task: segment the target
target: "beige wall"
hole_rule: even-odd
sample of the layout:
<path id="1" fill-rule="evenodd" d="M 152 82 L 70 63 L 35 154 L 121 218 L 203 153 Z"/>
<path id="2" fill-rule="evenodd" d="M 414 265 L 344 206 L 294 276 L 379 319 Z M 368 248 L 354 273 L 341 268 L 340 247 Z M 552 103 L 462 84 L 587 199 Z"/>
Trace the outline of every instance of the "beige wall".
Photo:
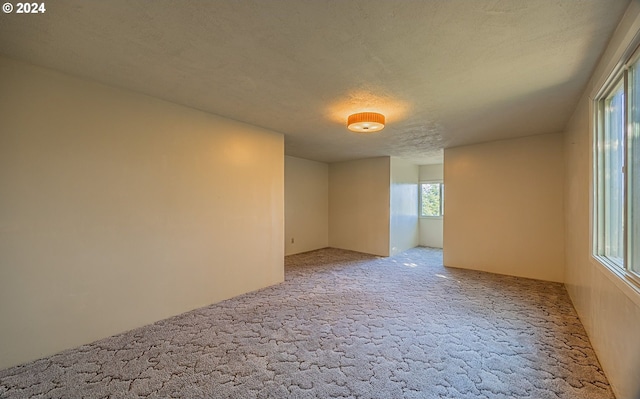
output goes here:
<path id="1" fill-rule="evenodd" d="M 437 248 L 443 248 L 443 217 L 421 217 L 419 221 L 419 245 Z M 433 164 L 431 165 L 421 165 L 419 168 L 419 178 L 420 182 L 433 182 L 438 181 L 442 182 L 444 174 L 443 168 L 443 164 Z"/>
<path id="2" fill-rule="evenodd" d="M 14 365 L 282 281 L 283 275 L 284 186 L 283 135 L 147 97 L 64 76 L 55 72 L 0 58 L 0 295 L 0 369 Z"/>
<path id="3" fill-rule="evenodd" d="M 479 270 L 497 273 L 553 281 L 563 281 L 564 264 L 563 163 L 563 137 L 559 134 L 549 134 L 446 149 L 444 159 L 444 180 L 446 184 L 446 206 L 444 222 L 444 265 Z"/>
<path id="4" fill-rule="evenodd" d="M 389 194 L 390 172 L 390 157 L 379 157 L 345 162 L 333 163 L 329 165 L 329 245 L 333 247 L 384 256 L 389 256 L 389 222 L 390 198 Z"/>
<path id="5" fill-rule="evenodd" d="M 591 202 L 592 184 L 592 133 L 590 103 L 589 97 L 593 97 L 640 28 L 640 3 L 632 2 L 587 88 L 565 133 L 565 180 L 566 238 L 566 266 L 565 283 L 577 311 L 583 323 L 604 370 L 618 398 L 633 398 L 640 388 L 638 378 L 640 367 L 640 292 L 615 275 L 591 256 L 591 230 L 590 223 L 592 212 Z"/>
<path id="6" fill-rule="evenodd" d="M 285 254 L 287 255 L 328 247 L 328 164 L 287 156 L 285 160 Z"/>
<path id="7" fill-rule="evenodd" d="M 390 236 L 389 251 L 390 255 L 394 255 L 410 248 L 416 247 L 419 243 L 418 208 L 418 190 L 419 166 L 398 158 L 390 157 L 390 228 Z"/>

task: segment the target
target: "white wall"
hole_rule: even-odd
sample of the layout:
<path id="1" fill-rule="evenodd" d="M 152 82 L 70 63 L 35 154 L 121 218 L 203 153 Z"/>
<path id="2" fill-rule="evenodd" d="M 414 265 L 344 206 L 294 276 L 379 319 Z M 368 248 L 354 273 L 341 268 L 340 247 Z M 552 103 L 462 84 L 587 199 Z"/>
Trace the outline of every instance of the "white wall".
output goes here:
<path id="1" fill-rule="evenodd" d="M 333 163 L 329 165 L 329 246 L 383 256 L 389 256 L 389 246 L 390 196 L 389 192 L 390 174 L 390 157 L 379 157 L 345 162 Z"/>
<path id="2" fill-rule="evenodd" d="M 444 164 L 432 164 L 428 165 L 419 165 L 419 177 L 420 181 L 427 181 L 425 182 L 434 181 L 443 181 L 444 171 Z"/>
<path id="3" fill-rule="evenodd" d="M 437 248 L 443 248 L 443 217 L 421 217 L 419 221 L 419 243 L 421 246 L 425 246 Z M 434 164 L 430 165 L 421 165 L 419 168 L 419 178 L 420 182 L 442 182 L 444 177 L 443 164 Z"/>
<path id="4" fill-rule="evenodd" d="M 548 134 L 446 149 L 444 159 L 444 179 L 446 183 L 444 229 L 444 265 L 551 281 L 563 281 L 564 273 L 563 152 L 563 136 L 559 134 Z"/>
<path id="5" fill-rule="evenodd" d="M 285 254 L 288 255 L 328 247 L 328 164 L 287 156 L 285 160 Z"/>
<path id="6" fill-rule="evenodd" d="M 589 96 L 593 97 L 640 28 L 640 3 L 632 2 L 599 64 L 565 132 L 565 169 L 566 261 L 565 283 L 574 305 L 583 323 L 602 366 L 618 398 L 634 398 L 640 387 L 638 380 L 640 365 L 640 293 L 595 260 L 591 255 L 591 226 L 592 205 L 590 201 L 592 190 L 592 135 L 590 103 Z"/>
<path id="7" fill-rule="evenodd" d="M 391 157 L 390 162 L 390 233 L 389 254 L 394 255 L 410 248 L 416 247 L 419 243 L 418 212 L 418 192 L 419 166 L 401 159 Z"/>
<path id="8" fill-rule="evenodd" d="M 52 71 L 0 58 L 0 295 L 0 368 L 15 365 L 282 281 L 283 277 L 284 186 L 283 135 L 159 100 L 62 75 Z"/>

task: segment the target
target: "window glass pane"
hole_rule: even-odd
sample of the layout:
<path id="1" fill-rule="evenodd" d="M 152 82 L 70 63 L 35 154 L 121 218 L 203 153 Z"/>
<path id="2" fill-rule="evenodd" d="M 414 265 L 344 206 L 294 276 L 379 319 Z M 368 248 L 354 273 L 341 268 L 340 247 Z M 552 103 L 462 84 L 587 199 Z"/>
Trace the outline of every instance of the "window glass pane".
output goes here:
<path id="1" fill-rule="evenodd" d="M 629 72 L 630 105 L 629 116 L 628 156 L 627 169 L 628 206 L 627 210 L 628 230 L 628 271 L 639 276 L 640 276 L 640 69 L 640 61 L 636 61 Z"/>
<path id="2" fill-rule="evenodd" d="M 440 184 L 440 206 L 441 204 L 440 211 L 441 215 L 444 215 L 444 184 Z"/>
<path id="3" fill-rule="evenodd" d="M 431 183 L 427 184 L 421 184 L 421 216 L 440 216 L 441 205 L 440 196 L 440 183 Z"/>
<path id="4" fill-rule="evenodd" d="M 604 101 L 604 132 L 603 136 L 604 142 L 602 147 L 603 177 L 602 186 L 603 190 L 604 232 L 603 255 L 620 265 L 623 265 L 624 251 L 624 180 L 622 169 L 624 162 L 624 104 L 625 98 L 622 83 L 620 83 L 612 93 Z"/>

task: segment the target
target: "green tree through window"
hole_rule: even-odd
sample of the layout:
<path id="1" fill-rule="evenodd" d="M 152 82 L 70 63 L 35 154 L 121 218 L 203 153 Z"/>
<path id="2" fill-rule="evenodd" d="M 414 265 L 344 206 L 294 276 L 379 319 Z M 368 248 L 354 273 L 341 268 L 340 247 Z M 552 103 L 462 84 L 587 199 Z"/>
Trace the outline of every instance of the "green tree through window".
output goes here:
<path id="1" fill-rule="evenodd" d="M 430 217 L 442 216 L 442 205 L 443 183 L 423 183 L 421 186 L 421 216 Z"/>

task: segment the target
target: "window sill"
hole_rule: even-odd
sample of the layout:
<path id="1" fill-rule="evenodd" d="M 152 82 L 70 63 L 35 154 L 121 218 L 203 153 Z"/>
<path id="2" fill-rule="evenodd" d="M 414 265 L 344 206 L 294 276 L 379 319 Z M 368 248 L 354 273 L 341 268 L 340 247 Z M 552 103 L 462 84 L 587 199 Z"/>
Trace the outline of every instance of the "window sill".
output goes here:
<path id="1" fill-rule="evenodd" d="M 619 289 L 633 302 L 640 307 L 640 288 L 634 280 L 612 262 L 600 256 L 592 255 L 592 260 L 598 265 L 598 269 L 603 272 L 612 283 Z"/>
<path id="2" fill-rule="evenodd" d="M 420 219 L 433 220 L 442 220 L 443 218 L 443 216 L 419 216 Z"/>

